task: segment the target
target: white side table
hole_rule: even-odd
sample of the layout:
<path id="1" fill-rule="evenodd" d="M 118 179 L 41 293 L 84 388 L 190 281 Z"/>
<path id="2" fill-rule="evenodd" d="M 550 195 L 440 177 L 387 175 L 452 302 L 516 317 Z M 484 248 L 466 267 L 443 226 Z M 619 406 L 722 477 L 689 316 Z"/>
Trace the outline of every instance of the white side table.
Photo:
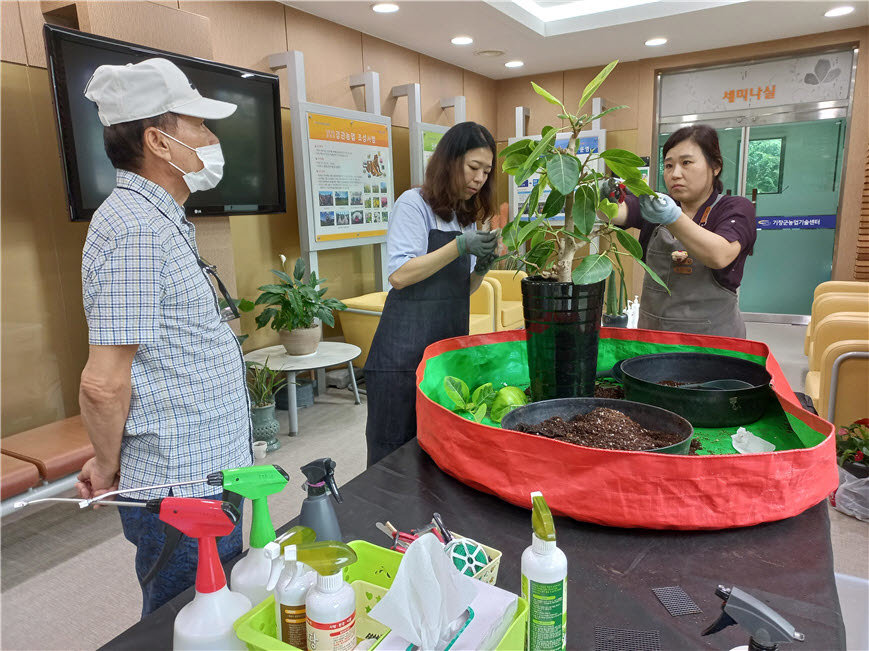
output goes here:
<path id="1" fill-rule="evenodd" d="M 347 363 L 356 404 L 361 404 L 355 378 L 352 361 L 361 354 L 361 349 L 355 345 L 339 342 L 320 341 L 317 353 L 304 356 L 289 356 L 282 345 L 267 347 L 250 352 L 244 356 L 244 360 L 265 365 L 268 359 L 268 368 L 287 372 L 287 387 L 289 422 L 289 436 L 296 436 L 298 432 L 298 425 L 296 391 L 296 376 L 300 372 L 340 365 Z"/>

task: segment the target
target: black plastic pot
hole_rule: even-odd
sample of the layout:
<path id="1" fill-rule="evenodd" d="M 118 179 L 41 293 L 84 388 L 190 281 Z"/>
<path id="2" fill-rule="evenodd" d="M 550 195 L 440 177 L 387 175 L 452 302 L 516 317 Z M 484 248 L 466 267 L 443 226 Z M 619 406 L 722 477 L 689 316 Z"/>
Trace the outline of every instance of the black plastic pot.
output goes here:
<path id="1" fill-rule="evenodd" d="M 612 315 L 604 313 L 602 316 L 602 325 L 606 327 L 611 327 L 626 328 L 628 323 L 628 315 L 624 314 Z"/>
<path id="2" fill-rule="evenodd" d="M 686 419 L 670 411 L 651 405 L 624 400 L 597 398 L 564 398 L 538 402 L 514 409 L 503 417 L 501 423 L 502 429 L 515 429 L 520 424 L 536 425 L 550 418 L 557 416 L 567 421 L 578 415 L 588 413 L 598 407 L 610 408 L 621 412 L 647 429 L 684 434 L 684 439 L 673 445 L 646 451 L 671 454 L 688 454 L 690 447 L 690 442 L 694 432 L 693 427 Z"/>
<path id="3" fill-rule="evenodd" d="M 771 376 L 763 366 L 750 361 L 724 355 L 693 353 L 668 353 L 642 356 L 622 361 L 620 368 L 626 399 L 658 406 L 670 410 L 686 418 L 694 427 L 732 427 L 752 423 L 762 417 L 772 398 L 770 387 Z M 739 379 L 753 384 L 751 388 L 727 390 L 689 389 L 658 384 L 662 381 L 676 381 L 686 383 L 697 383 L 719 379 Z"/>
<path id="4" fill-rule="evenodd" d="M 605 281 L 590 285 L 578 285 L 545 280 L 539 277 L 526 277 L 521 282 L 532 397 L 534 401 L 549 399 L 593 395 L 596 371 L 599 336 Z"/>

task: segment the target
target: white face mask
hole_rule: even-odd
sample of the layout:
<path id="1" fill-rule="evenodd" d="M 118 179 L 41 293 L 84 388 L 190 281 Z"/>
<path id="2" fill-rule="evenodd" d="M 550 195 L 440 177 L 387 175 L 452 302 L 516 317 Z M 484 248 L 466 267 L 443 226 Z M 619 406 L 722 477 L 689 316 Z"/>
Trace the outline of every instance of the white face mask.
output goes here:
<path id="1" fill-rule="evenodd" d="M 197 148 L 193 148 L 161 130 L 156 130 L 185 147 L 195 152 L 204 165 L 203 169 L 193 172 L 185 172 L 169 160 L 169 164 L 182 173 L 185 182 L 191 192 L 207 190 L 216 187 L 222 178 L 224 159 L 220 143 Z"/>

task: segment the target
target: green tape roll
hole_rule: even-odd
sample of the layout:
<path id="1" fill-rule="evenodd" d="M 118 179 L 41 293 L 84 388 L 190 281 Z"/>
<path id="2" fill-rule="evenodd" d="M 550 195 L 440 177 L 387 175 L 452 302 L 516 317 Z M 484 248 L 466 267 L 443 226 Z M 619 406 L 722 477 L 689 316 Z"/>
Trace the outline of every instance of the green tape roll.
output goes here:
<path id="1" fill-rule="evenodd" d="M 473 576 L 485 567 L 489 562 L 489 558 L 482 546 L 478 543 L 472 540 L 463 538 L 464 539 L 455 539 L 446 545 L 445 551 L 459 571 L 468 576 Z"/>

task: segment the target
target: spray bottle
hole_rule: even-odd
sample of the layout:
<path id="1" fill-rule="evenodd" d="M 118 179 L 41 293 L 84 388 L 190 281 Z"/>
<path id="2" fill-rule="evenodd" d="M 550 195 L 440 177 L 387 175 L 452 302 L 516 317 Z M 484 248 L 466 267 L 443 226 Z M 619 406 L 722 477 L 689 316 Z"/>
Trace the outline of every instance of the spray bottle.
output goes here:
<path id="1" fill-rule="evenodd" d="M 184 534 L 197 539 L 199 550 L 194 599 L 178 612 L 174 624 L 173 647 L 174 651 L 217 649 L 244 650 L 247 646 L 236 637 L 232 623 L 251 608 L 251 602 L 245 595 L 229 591 L 217 548 L 216 537 L 230 534 L 240 519 L 237 509 L 228 502 L 195 498 L 167 497 L 150 500 L 146 503 L 124 502 L 107 502 L 121 506 L 142 506 L 159 515 L 161 521 Z M 156 565 L 148 577 L 156 575 L 160 568 Z"/>
<path id="2" fill-rule="evenodd" d="M 253 604 L 257 604 L 267 598 L 270 592 L 266 587 L 271 571 L 272 563 L 264 554 L 265 545 L 274 540 L 276 535 L 270 516 L 267 497 L 283 490 L 289 480 L 288 474 L 278 465 L 265 465 L 239 468 L 215 473 L 209 476 L 209 484 L 219 476 L 220 484 L 225 491 L 235 493 L 252 501 L 252 519 L 250 535 L 250 547 L 246 555 L 236 563 L 231 572 L 230 583 L 233 590 L 247 596 Z"/>
<path id="3" fill-rule="evenodd" d="M 521 594 L 529 603 L 529 614 L 525 648 L 529 651 L 560 650 L 566 649 L 566 592 L 567 560 L 565 554 L 557 548 L 554 522 L 550 511 L 541 492 L 532 492 L 532 545 L 525 549 L 521 558 Z"/>
<path id="4" fill-rule="evenodd" d="M 281 641 L 297 648 L 307 648 L 306 637 L 306 617 L 305 601 L 308 591 L 316 582 L 316 574 L 311 567 L 297 559 L 297 545 L 311 544 L 314 540 L 313 530 L 302 527 L 294 527 L 289 535 L 268 544 L 264 549 L 266 556 L 272 559 L 272 572 L 266 589 L 274 591 L 275 613 L 278 633 Z"/>
<path id="5" fill-rule="evenodd" d="M 314 530 L 319 541 L 342 541 L 342 535 L 334 509 L 329 499 L 327 488 L 338 504 L 343 501 L 334 479 L 335 462 L 329 458 L 322 458 L 300 467 L 306 478 L 306 483 L 302 487 L 307 489 L 307 496 L 302 505 L 299 523 Z"/>
<path id="6" fill-rule="evenodd" d="M 342 569 L 358 560 L 355 552 L 345 544 L 335 541 L 327 541 L 297 547 L 298 560 L 312 567 L 317 573 L 317 582 L 308 592 L 305 600 L 306 614 L 307 648 L 319 651 L 350 651 L 357 646 L 356 629 L 356 603 L 354 589 L 343 580 Z"/>

